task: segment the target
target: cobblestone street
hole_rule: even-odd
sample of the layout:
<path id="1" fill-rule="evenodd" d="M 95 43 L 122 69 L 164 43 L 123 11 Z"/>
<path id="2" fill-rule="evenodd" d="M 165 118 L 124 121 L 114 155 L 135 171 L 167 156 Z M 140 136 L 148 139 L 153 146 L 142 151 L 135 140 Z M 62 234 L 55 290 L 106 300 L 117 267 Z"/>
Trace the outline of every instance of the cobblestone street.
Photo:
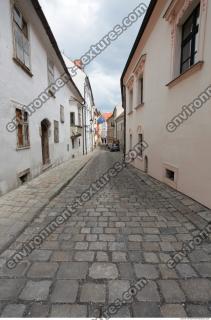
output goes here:
<path id="1" fill-rule="evenodd" d="M 167 261 L 182 249 L 184 242 L 189 241 L 211 222 L 211 212 L 201 205 L 130 166 L 126 168 L 71 217 L 65 224 L 61 226 L 36 250 L 11 270 L 4 267 L 4 262 L 60 213 L 76 198 L 113 165 L 122 155 L 103 150 L 94 156 L 87 165 L 42 211 L 0 257 L 0 306 L 1 316 L 8 317 L 101 317 L 111 303 L 118 299 L 122 300 L 122 294 L 144 277 L 148 282 L 145 287 L 134 295 L 132 300 L 126 301 L 112 317 L 211 317 L 211 235 L 198 246 L 173 269 L 168 268 Z"/>

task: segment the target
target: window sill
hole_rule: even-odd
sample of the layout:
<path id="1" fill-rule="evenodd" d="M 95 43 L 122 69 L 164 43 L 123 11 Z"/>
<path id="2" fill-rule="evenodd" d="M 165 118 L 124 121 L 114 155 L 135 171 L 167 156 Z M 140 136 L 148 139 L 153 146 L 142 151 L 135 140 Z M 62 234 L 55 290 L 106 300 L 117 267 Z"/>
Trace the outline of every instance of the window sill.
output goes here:
<path id="1" fill-rule="evenodd" d="M 31 77 L 33 77 L 33 75 L 29 69 L 17 58 L 15 57 L 13 57 L 13 61 L 20 67 L 21 67 L 23 71 L 24 71 Z"/>
<path id="2" fill-rule="evenodd" d="M 204 63 L 203 61 L 200 61 L 198 62 L 192 66 L 190 68 L 180 75 L 166 85 L 167 87 L 171 88 L 178 84 L 180 82 L 184 80 L 189 77 L 196 72 L 201 69 Z"/>
<path id="3" fill-rule="evenodd" d="M 26 150 L 30 149 L 30 146 L 25 146 L 27 147 L 18 147 L 17 146 L 16 151 Z"/>
<path id="4" fill-rule="evenodd" d="M 142 103 L 138 104 L 135 108 L 135 110 L 137 110 L 143 107 L 144 105 L 144 103 Z"/>
<path id="5" fill-rule="evenodd" d="M 128 116 L 133 114 L 133 111 L 130 111 L 128 114 Z"/>

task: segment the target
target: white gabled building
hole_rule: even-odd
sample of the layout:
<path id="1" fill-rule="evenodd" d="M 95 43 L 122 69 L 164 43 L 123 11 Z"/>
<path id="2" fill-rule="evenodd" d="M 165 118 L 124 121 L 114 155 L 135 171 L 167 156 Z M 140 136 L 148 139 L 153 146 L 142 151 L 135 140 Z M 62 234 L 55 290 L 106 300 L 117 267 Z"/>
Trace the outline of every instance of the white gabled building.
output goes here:
<path id="1" fill-rule="evenodd" d="M 0 29 L 5 31 L 1 33 L 0 42 L 0 71 L 1 75 L 0 86 L 0 132 L 1 136 L 0 169 L 0 196 L 22 183 L 40 174 L 49 167 L 57 165 L 75 156 L 83 154 L 82 110 L 80 105 L 84 100 L 82 95 L 72 80 L 56 42 L 40 6 L 37 0 L 18 1 L 0 0 Z M 66 75 L 61 79 L 55 82 L 61 75 Z M 50 89 L 47 87 L 54 82 Z M 86 116 L 89 121 L 91 117 Z"/>
<path id="2" fill-rule="evenodd" d="M 84 70 L 82 69 L 81 65 L 80 60 L 71 61 L 70 59 L 63 54 L 63 58 L 66 64 L 68 69 L 77 66 L 77 68 L 75 74 L 72 78 L 75 84 L 80 92 L 84 100 L 83 104 L 79 103 L 78 104 L 81 108 L 82 112 L 83 134 L 83 151 L 85 155 L 89 152 L 93 151 L 94 147 L 94 116 L 95 108 L 93 95 L 91 85 L 88 77 Z"/>

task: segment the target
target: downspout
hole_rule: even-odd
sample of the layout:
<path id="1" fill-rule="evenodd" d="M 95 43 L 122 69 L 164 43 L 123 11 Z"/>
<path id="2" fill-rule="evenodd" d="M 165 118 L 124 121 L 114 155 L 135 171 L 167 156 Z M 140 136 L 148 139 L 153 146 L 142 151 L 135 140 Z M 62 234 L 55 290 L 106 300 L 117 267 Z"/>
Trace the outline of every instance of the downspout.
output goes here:
<path id="1" fill-rule="evenodd" d="M 123 147 L 124 153 L 124 158 L 125 160 L 126 152 L 126 96 L 125 91 L 126 93 L 125 87 L 126 86 L 122 84 L 122 105 L 124 109 L 124 149 Z"/>
<path id="2" fill-rule="evenodd" d="M 83 156 L 85 154 L 84 149 L 84 107 L 82 104 L 82 126 L 83 130 L 82 128 L 83 134 L 82 132 L 83 142 Z"/>

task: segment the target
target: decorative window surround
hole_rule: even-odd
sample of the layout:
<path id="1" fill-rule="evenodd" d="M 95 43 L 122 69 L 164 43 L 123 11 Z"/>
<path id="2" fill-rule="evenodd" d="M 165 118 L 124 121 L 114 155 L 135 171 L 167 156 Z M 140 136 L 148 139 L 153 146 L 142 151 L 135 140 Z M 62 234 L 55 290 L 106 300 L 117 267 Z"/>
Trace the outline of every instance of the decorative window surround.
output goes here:
<path id="1" fill-rule="evenodd" d="M 170 4 L 166 12 L 165 13 L 163 18 L 170 23 L 171 27 L 172 52 L 171 65 L 171 70 L 170 83 L 174 79 L 180 76 L 179 64 L 178 57 L 180 58 L 180 54 L 181 50 L 180 46 L 181 44 L 181 27 L 182 25 L 191 13 L 191 12 L 200 2 L 200 10 L 199 33 L 198 56 L 198 61 L 203 61 L 204 53 L 204 42 L 206 26 L 208 0 L 199 0 L 201 1 L 195 0 L 173 0 Z"/>
<path id="2" fill-rule="evenodd" d="M 128 81 L 126 86 L 129 91 L 133 89 L 134 79 L 135 81 L 134 75 L 132 75 Z"/>
<path id="3" fill-rule="evenodd" d="M 144 71 L 144 70 L 146 59 L 146 54 L 145 54 L 143 55 L 142 55 L 137 64 L 133 72 L 134 72 L 134 73 L 137 79 L 138 78 L 142 75 L 143 75 Z"/>

